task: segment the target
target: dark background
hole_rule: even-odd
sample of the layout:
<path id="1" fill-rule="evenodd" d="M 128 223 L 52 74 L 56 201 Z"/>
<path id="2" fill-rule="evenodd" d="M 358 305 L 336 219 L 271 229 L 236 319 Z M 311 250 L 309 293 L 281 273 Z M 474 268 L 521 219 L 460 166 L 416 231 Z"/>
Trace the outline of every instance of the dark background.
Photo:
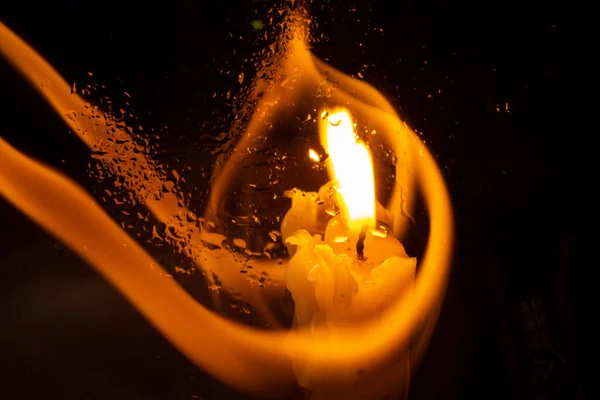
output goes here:
<path id="1" fill-rule="evenodd" d="M 587 348 L 582 335 L 586 301 L 575 231 L 580 143 L 576 143 L 583 91 L 577 48 L 581 41 L 564 5 L 507 2 L 483 4 L 463 1 L 441 4 L 425 1 L 366 2 L 361 0 L 328 2 L 312 6 L 323 40 L 315 45 L 315 52 L 350 75 L 361 71 L 365 79 L 383 92 L 432 149 L 448 180 L 456 214 L 456 245 L 454 267 L 443 312 L 422 366 L 411 388 L 412 399 L 583 399 L 588 383 L 585 366 Z M 92 398 L 137 399 L 246 398 L 215 382 L 179 355 L 126 301 L 79 259 L 0 198 L 0 389 L 13 399 L 84 399 Z M 226 1 L 118 2 L 111 0 L 98 3 L 56 0 L 40 7 L 7 0 L 0 5 L 0 19 L 36 48 L 69 81 L 82 87 L 89 83 L 105 83 L 105 92 L 119 105 L 126 101 L 123 90 L 132 95 L 128 108 L 144 126 L 159 128 L 173 148 L 226 122 L 229 103 L 220 95 L 228 90 L 239 90 L 238 73 L 253 73 L 242 60 L 264 45 L 249 22 L 263 17 L 271 1 Z M 21 78 L 0 60 L 0 135 L 20 150 L 58 168 L 87 187 L 92 186 L 87 175 L 88 151 Z M 199 121 L 221 121 L 212 127 Z"/>

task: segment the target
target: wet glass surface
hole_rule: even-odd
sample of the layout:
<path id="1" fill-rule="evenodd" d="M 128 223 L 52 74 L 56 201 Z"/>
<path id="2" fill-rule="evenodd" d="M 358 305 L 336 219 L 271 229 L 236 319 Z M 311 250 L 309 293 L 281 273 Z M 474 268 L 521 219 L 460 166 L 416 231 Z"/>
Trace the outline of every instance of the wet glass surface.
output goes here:
<path id="1" fill-rule="evenodd" d="M 450 6 L 401 1 L 392 5 L 332 1 L 312 8 L 320 41 L 313 46 L 315 54 L 346 73 L 365 80 L 380 90 L 432 150 L 448 182 L 456 218 L 456 253 L 446 302 L 423 365 L 412 382 L 411 399 L 545 396 L 549 398 L 578 398 L 582 382 L 575 327 L 581 308 L 573 273 L 573 218 L 569 211 L 574 203 L 575 144 L 563 138 L 578 123 L 568 116 L 575 115 L 578 97 L 572 85 L 574 26 L 558 13 L 526 17 L 510 2 L 504 5 L 508 18 L 466 3 Z M 75 2 L 54 2 L 33 12 L 15 3 L 0 5 L 0 19 L 33 45 L 71 83 L 93 102 L 112 101 L 112 108 L 140 132 L 150 132 L 152 152 L 159 162 L 184 175 L 196 209 L 204 208 L 209 175 L 203 170 L 219 150 L 223 132 L 228 131 L 255 70 L 253 56 L 269 42 L 261 37 L 268 26 L 269 1 L 218 2 L 210 5 L 181 0 L 164 5 L 126 5 L 109 1 L 91 12 Z M 0 327 L 0 381 L 13 398 L 215 399 L 220 398 L 250 399 L 208 376 L 174 349 L 123 297 L 75 255 L 0 198 Z M 27 154 L 37 158 L 72 177 L 98 199 L 113 182 L 100 179 L 94 171 L 95 158 L 8 65 L 0 61 L 1 137 Z M 201 303 L 211 303 L 203 277 L 185 273 L 190 266 L 185 257 L 150 240 L 143 246 L 173 272 L 175 279 Z M 131 223 L 114 201 L 102 203 L 118 222 Z M 232 317 L 256 324 L 241 307 L 230 309 Z M 302 393 L 294 390 L 281 398 L 302 398 Z M 134 225 L 129 234 L 145 234 Z M 125 210 L 134 215 L 138 210 L 133 206 Z"/>

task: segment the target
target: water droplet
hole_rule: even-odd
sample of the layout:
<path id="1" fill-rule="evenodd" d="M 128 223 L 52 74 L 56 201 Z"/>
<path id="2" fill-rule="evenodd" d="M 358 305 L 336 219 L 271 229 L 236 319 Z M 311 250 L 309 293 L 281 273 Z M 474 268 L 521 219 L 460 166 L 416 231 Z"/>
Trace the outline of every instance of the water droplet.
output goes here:
<path id="1" fill-rule="evenodd" d="M 325 209 L 325 213 L 331 216 L 336 216 L 337 214 L 337 212 L 334 208 L 330 206 Z"/>
<path id="2" fill-rule="evenodd" d="M 322 119 L 326 119 L 329 115 L 329 112 L 326 110 L 325 110 L 320 114 L 322 115 L 320 115 Z"/>
<path id="3" fill-rule="evenodd" d="M 163 190 L 167 192 L 169 192 L 175 187 L 174 182 L 170 181 L 168 181 L 163 184 Z"/>
<path id="4" fill-rule="evenodd" d="M 320 161 L 320 157 L 318 153 L 314 150 L 313 149 L 309 149 L 309 158 L 315 162 L 319 162 Z"/>
<path id="5" fill-rule="evenodd" d="M 269 231 L 269 235 L 272 241 L 273 240 L 275 242 L 279 240 L 281 237 L 281 233 L 278 231 L 274 230 L 270 232 Z"/>
<path id="6" fill-rule="evenodd" d="M 349 239 L 348 238 L 347 236 L 337 236 L 333 239 L 334 243 L 347 243 Z"/>
<path id="7" fill-rule="evenodd" d="M 237 247 L 242 248 L 240 249 L 244 249 L 246 248 L 246 244 L 245 240 L 237 238 L 235 239 L 233 239 L 233 244 Z"/>
<path id="8" fill-rule="evenodd" d="M 187 217 L 190 222 L 196 221 L 197 219 L 196 215 L 193 212 L 189 211 L 188 210 Z"/>
<path id="9" fill-rule="evenodd" d="M 76 115 L 77 116 L 75 111 L 72 110 L 70 111 L 65 114 L 69 119 L 74 121 L 76 119 Z"/>
<path id="10" fill-rule="evenodd" d="M 382 225 L 378 225 L 375 230 L 372 231 L 372 235 L 376 237 L 384 238 L 387 237 L 388 233 L 388 231 L 386 227 Z"/>

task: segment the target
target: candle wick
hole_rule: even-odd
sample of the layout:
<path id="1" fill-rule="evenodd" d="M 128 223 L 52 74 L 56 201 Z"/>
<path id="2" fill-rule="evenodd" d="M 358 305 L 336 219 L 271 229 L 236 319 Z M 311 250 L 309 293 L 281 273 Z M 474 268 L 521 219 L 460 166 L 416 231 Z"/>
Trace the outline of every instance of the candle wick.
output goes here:
<path id="1" fill-rule="evenodd" d="M 364 242 L 366 238 L 366 234 L 368 227 L 366 223 L 361 229 L 356 246 L 356 249 L 359 260 L 366 260 L 365 256 L 364 255 Z"/>

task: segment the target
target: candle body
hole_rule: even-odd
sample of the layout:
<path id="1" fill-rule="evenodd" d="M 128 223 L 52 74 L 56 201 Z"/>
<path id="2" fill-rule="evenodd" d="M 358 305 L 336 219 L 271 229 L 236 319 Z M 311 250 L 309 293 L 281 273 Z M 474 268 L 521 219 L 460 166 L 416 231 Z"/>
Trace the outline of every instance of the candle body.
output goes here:
<path id="1" fill-rule="evenodd" d="M 408 257 L 403 247 L 397 239 L 391 235 L 380 237 L 368 231 L 364 240 L 364 258 L 359 258 L 356 252 L 357 237 L 349 233 L 338 215 L 330 220 L 326 228 L 324 241 L 302 229 L 285 240 L 297 250 L 287 266 L 286 281 L 295 303 L 295 323 L 297 327 L 324 328 L 326 337 L 321 336 L 318 340 L 330 340 L 333 344 L 337 337 L 360 334 L 371 322 L 381 319 L 388 307 L 404 295 L 410 295 L 414 282 L 416 259 Z M 408 352 L 401 351 L 397 354 L 391 355 L 383 365 L 341 365 L 347 378 L 342 386 L 331 387 L 327 381 L 327 371 L 320 371 L 310 359 L 296 360 L 294 367 L 300 385 L 312 390 L 312 400 L 329 398 L 348 399 L 389 399 L 398 397 L 403 390 L 399 382 L 408 383 Z"/>

